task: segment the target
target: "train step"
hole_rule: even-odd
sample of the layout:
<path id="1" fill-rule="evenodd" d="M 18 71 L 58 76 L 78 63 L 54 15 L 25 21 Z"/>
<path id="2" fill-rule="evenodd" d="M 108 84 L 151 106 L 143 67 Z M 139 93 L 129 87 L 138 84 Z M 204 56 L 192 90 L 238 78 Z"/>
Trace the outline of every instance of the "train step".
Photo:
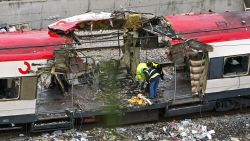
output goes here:
<path id="1" fill-rule="evenodd" d="M 52 122 L 47 122 L 33 123 L 31 126 L 31 132 L 42 132 L 47 131 L 62 130 L 67 130 L 72 128 L 73 126 L 72 122 L 70 121 L 54 121 Z"/>

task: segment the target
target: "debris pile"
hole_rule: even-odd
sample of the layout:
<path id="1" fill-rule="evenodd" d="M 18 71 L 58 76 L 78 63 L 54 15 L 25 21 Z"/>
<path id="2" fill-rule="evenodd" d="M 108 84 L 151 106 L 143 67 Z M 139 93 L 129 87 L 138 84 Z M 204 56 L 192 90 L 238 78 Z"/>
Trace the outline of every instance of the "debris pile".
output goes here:
<path id="1" fill-rule="evenodd" d="M 182 141 L 203 140 L 211 140 L 213 135 L 215 134 L 215 130 L 208 130 L 206 126 L 198 124 L 189 119 L 181 121 L 162 122 L 154 124 L 131 125 L 126 127 L 108 128 L 95 128 L 90 130 L 84 131 L 78 131 L 74 129 L 65 131 L 58 130 L 51 133 L 43 133 L 39 136 L 33 137 L 28 137 L 24 140 L 33 141 L 41 140 L 46 141 L 54 140 L 52 141 L 71 140 L 77 141 L 108 140 L 159 140 L 163 141 L 170 140 Z"/>
<path id="2" fill-rule="evenodd" d="M 115 129 L 109 129 L 95 128 L 95 129 L 88 131 L 81 132 L 79 131 L 73 130 L 75 129 L 69 130 L 64 132 L 60 130 L 55 131 L 51 133 L 43 133 L 42 135 L 35 137 L 31 137 L 24 140 L 31 141 L 36 141 L 40 140 L 45 141 L 63 141 L 67 140 L 76 141 L 80 141 L 103 140 L 121 140 L 125 138 L 127 138 L 126 137 L 119 133 L 119 128 Z"/>
<path id="3" fill-rule="evenodd" d="M 208 132 L 207 126 L 202 125 L 198 124 L 195 124 L 191 119 L 187 119 L 180 122 L 175 122 L 175 121 L 168 123 L 168 125 L 163 127 L 163 131 L 168 134 L 168 139 L 181 140 L 186 140 L 184 141 L 193 140 L 210 140 L 212 139 L 212 135 L 216 133 L 215 132 L 214 130 L 209 130 Z"/>
<path id="4" fill-rule="evenodd" d="M 140 106 L 152 105 L 152 102 L 144 96 L 141 94 L 136 95 L 138 96 L 131 96 L 133 97 L 129 99 L 128 102 L 130 104 Z"/>
<path id="5" fill-rule="evenodd" d="M 250 114 L 249 112 L 245 114 L 240 114 L 228 115 L 216 117 L 202 118 L 197 120 L 196 122 L 198 122 L 201 124 L 207 125 L 208 128 L 212 128 L 215 130 L 216 134 L 216 138 L 219 140 L 230 140 L 234 141 L 236 140 L 245 141 L 249 141 L 250 139 Z"/>
<path id="6" fill-rule="evenodd" d="M 188 119 L 184 120 L 176 121 L 160 122 L 148 124 L 141 124 L 131 125 L 123 127 L 111 128 L 96 128 L 89 130 L 84 131 L 74 130 L 60 131 L 60 130 L 49 133 L 44 133 L 37 135 L 28 136 L 22 133 L 15 134 L 14 132 L 11 132 L 11 135 L 0 135 L 0 140 L 5 140 L 14 141 L 18 140 L 33 141 L 57 141 L 62 140 L 81 141 L 122 140 L 131 140 L 135 141 L 142 140 L 176 141 L 193 141 L 197 140 L 203 141 L 208 140 L 211 136 L 213 141 L 223 140 L 226 141 L 246 141 L 250 140 L 250 127 L 249 129 L 250 117 L 249 119 L 250 113 L 246 114 L 224 116 L 203 118 L 193 119 L 192 120 Z"/>

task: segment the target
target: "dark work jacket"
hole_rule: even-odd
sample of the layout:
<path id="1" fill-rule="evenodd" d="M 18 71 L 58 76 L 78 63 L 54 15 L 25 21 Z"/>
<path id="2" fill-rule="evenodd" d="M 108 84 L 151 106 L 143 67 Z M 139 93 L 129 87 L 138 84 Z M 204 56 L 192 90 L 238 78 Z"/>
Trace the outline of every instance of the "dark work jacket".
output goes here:
<path id="1" fill-rule="evenodd" d="M 157 70 L 153 68 L 148 68 L 150 69 L 145 69 L 144 72 L 146 79 L 147 82 L 149 83 L 155 79 L 159 79 L 160 77 L 160 75 Z"/>
<path id="2" fill-rule="evenodd" d="M 157 70 L 160 75 L 161 79 L 164 80 L 164 74 L 162 70 L 162 66 L 160 64 L 152 62 L 153 64 L 153 68 Z"/>

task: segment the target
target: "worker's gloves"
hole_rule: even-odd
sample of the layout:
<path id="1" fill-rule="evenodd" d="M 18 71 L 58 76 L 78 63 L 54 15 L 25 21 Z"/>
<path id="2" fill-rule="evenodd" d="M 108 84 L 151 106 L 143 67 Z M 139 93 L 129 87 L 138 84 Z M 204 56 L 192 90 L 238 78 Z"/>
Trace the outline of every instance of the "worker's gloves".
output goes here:
<path id="1" fill-rule="evenodd" d="M 135 82 L 134 85 L 136 87 L 138 87 L 139 83 L 139 81 L 133 81 Z"/>

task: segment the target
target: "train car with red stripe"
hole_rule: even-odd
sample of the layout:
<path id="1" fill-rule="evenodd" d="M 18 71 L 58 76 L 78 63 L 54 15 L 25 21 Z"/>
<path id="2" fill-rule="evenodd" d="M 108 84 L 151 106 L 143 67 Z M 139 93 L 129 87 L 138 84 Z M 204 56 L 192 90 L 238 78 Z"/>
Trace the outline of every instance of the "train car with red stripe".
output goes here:
<path id="1" fill-rule="evenodd" d="M 48 60 L 53 59 L 53 54 L 54 50 L 61 48 L 63 44 L 67 43 L 68 41 L 60 37 L 55 34 L 51 33 L 47 30 L 34 30 L 36 31 L 18 32 L 12 32 L 0 33 L 0 87 L 0 124 L 10 125 L 15 126 L 15 124 L 30 123 L 34 122 L 35 118 L 36 108 L 36 104 L 37 78 L 38 80 L 37 73 L 39 67 L 44 67 L 48 64 Z"/>
<path id="2" fill-rule="evenodd" d="M 189 57 L 187 62 L 189 67 L 191 86 L 191 92 L 194 96 L 199 94 L 203 95 L 201 99 L 209 103 L 214 103 L 209 106 L 210 110 L 215 109 L 218 111 L 222 111 L 243 106 L 249 106 L 250 75 L 249 69 L 250 65 L 249 61 L 250 47 L 250 33 L 249 29 L 250 23 L 250 12 L 243 12 L 232 12 L 216 13 L 212 12 L 205 14 L 186 14 L 171 16 L 166 16 L 165 19 L 171 24 L 172 28 L 176 33 L 177 35 L 181 36 L 187 40 L 195 40 L 205 44 L 205 45 L 209 45 L 214 49 L 203 56 L 203 58 L 195 58 Z M 173 46 L 177 45 L 181 42 L 178 40 L 172 40 L 171 42 Z M 199 112 L 197 108 L 195 112 Z M 201 78 L 203 74 L 204 78 Z"/>
<path id="3" fill-rule="evenodd" d="M 164 87 L 163 96 L 153 100 L 154 104 L 151 103 L 147 105 L 130 107 L 120 110 L 124 112 L 118 116 L 112 112 L 118 109 L 111 109 L 111 115 L 122 124 L 143 122 L 157 120 L 162 116 L 167 117 L 215 110 L 220 111 L 224 111 L 245 106 L 246 107 L 250 106 L 249 102 L 250 78 L 249 72 L 250 70 L 250 33 L 249 29 L 250 23 L 250 12 L 233 12 L 198 14 L 188 14 L 160 17 L 146 16 L 142 14 L 134 12 L 117 12 L 113 13 L 87 13 L 62 20 L 50 25 L 48 30 L 22 32 L 4 33 L 0 33 L 0 125 L 8 125 L 15 126 L 15 124 L 31 123 L 33 130 L 43 131 L 48 129 L 71 128 L 75 125 L 81 126 L 88 122 L 104 122 L 109 113 L 102 111 L 102 103 L 93 100 L 98 98 L 89 99 L 84 97 L 89 94 L 85 88 L 90 86 L 79 82 L 89 78 L 94 79 L 93 75 L 96 71 L 90 70 L 91 75 L 84 76 L 88 73 L 88 64 L 82 61 L 88 58 L 75 50 L 77 48 L 68 48 L 63 45 L 75 42 L 80 43 L 79 39 L 74 32 L 82 30 L 89 32 L 96 30 L 121 30 L 124 34 L 124 59 L 127 66 L 136 68 L 137 63 L 139 63 L 137 56 L 139 51 L 136 47 L 145 45 L 145 38 L 150 46 L 160 38 L 165 41 L 167 50 L 167 57 L 171 59 L 174 72 L 170 74 L 175 78 L 165 83 Z M 51 88 L 44 89 L 50 87 L 54 80 L 60 88 L 56 89 Z M 43 79 L 43 86 L 39 86 L 38 79 Z M 66 77 L 68 79 L 66 85 L 62 84 Z M 42 97 L 40 103 L 37 103 L 38 97 Z M 134 49 L 127 50 L 125 49 L 134 47 Z M 47 82 L 47 77 L 51 80 Z M 167 68 L 169 71 L 173 68 Z M 100 37 L 99 33 L 96 38 Z M 108 74 L 105 78 L 109 78 Z M 92 38 L 96 36 L 91 35 Z"/>

